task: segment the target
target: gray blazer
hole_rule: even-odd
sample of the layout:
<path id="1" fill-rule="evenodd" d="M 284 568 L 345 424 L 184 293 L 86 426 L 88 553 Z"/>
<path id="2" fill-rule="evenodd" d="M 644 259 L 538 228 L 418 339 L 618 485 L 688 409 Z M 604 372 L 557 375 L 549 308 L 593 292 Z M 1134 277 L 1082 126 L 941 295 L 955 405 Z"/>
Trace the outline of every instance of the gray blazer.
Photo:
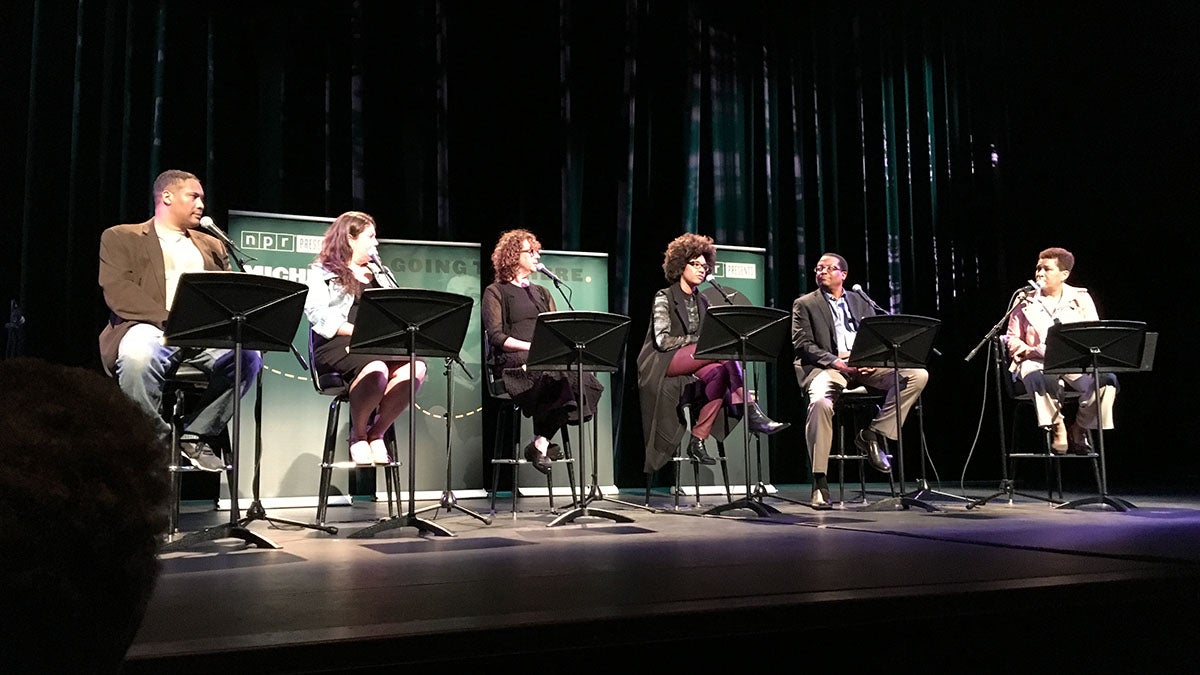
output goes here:
<path id="1" fill-rule="evenodd" d="M 819 289 L 799 297 L 794 301 L 792 311 L 792 339 L 794 350 L 794 364 L 797 380 L 804 389 L 818 371 L 834 367 L 837 356 L 833 312 Z M 858 294 L 846 291 L 844 296 L 852 314 L 856 320 L 876 315 L 876 311 Z"/>

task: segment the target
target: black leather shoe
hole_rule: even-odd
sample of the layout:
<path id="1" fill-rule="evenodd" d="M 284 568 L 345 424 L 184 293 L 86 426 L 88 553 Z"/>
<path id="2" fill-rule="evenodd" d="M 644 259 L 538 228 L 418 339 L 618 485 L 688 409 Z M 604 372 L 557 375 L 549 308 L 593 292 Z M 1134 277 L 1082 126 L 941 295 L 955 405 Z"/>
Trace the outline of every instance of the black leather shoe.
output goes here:
<path id="1" fill-rule="evenodd" d="M 687 448 L 687 454 L 690 459 L 705 465 L 714 465 L 717 463 L 715 459 L 708 455 L 705 448 L 704 440 L 693 436 Z"/>
<path id="2" fill-rule="evenodd" d="M 1087 430 L 1076 423 L 1073 423 L 1069 431 L 1068 449 L 1071 454 L 1082 455 L 1086 456 L 1092 453 L 1092 446 L 1089 434 Z"/>
<path id="3" fill-rule="evenodd" d="M 524 447 L 524 457 L 535 469 L 544 474 L 549 474 L 552 467 L 552 462 L 548 456 L 539 452 L 534 445 L 531 443 Z"/>
<path id="4" fill-rule="evenodd" d="M 770 435 L 783 430 L 789 427 L 791 423 L 773 421 L 765 415 L 758 405 L 756 401 L 751 401 L 748 406 L 749 422 L 749 427 L 750 431 L 757 434 Z"/>
<path id="5" fill-rule="evenodd" d="M 551 443 L 548 447 L 546 455 L 550 460 L 557 461 L 564 459 L 565 455 L 561 448 L 558 444 Z"/>
<path id="6" fill-rule="evenodd" d="M 870 465 L 877 470 L 884 473 L 889 473 L 891 468 L 886 451 L 885 439 L 882 435 L 871 429 L 867 428 L 860 431 L 855 440 L 856 447 L 865 454 Z"/>

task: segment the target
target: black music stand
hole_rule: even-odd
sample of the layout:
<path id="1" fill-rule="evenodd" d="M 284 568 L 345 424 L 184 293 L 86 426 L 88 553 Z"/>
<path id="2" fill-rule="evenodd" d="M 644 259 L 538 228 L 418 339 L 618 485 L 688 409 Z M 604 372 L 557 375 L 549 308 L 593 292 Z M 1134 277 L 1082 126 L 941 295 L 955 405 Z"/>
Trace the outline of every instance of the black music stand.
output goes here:
<path id="1" fill-rule="evenodd" d="M 381 356 L 410 356 L 414 364 L 418 357 L 458 358 L 470 319 L 473 301 L 470 297 L 441 291 L 422 289 L 388 289 L 366 289 L 361 298 L 354 331 L 351 337 L 350 352 Z M 415 396 L 415 365 L 410 374 L 408 473 L 408 512 L 381 520 L 375 524 L 354 532 L 349 538 L 368 538 L 379 532 L 410 526 L 440 536 L 455 536 L 449 530 L 415 515 L 415 449 L 416 443 Z M 390 472 L 397 472 L 393 461 L 386 469 Z M 398 487 L 398 479 L 392 482 Z"/>
<path id="2" fill-rule="evenodd" d="M 1105 446 L 1101 402 L 1102 386 L 1101 373 L 1151 371 L 1157 340 L 1157 333 L 1147 333 L 1145 322 L 1109 320 L 1053 325 L 1047 333 L 1043 373 L 1051 374 L 1083 373 L 1092 375 L 1095 389 L 1097 412 L 1097 447 L 1100 469 L 1100 495 L 1060 503 L 1054 508 L 1075 508 L 1091 504 L 1106 505 L 1118 511 L 1125 511 L 1137 507 L 1128 501 L 1108 494 L 1105 458 Z"/>
<path id="3" fill-rule="evenodd" d="M 451 487 L 452 479 L 452 449 L 453 391 L 454 384 L 452 374 L 456 358 L 446 357 L 444 374 L 446 378 L 446 410 L 444 414 L 446 437 L 446 473 L 445 486 L 438 503 L 414 511 L 418 514 L 433 510 L 435 512 L 443 508 L 449 512 L 456 510 L 489 525 L 493 522 L 491 518 L 459 505 Z M 466 374 L 470 377 L 470 373 L 461 362 L 458 362 Z"/>
<path id="4" fill-rule="evenodd" d="M 577 410 L 579 417 L 579 472 L 580 498 L 571 509 L 556 517 L 546 527 L 572 522 L 579 517 L 598 517 L 620 522 L 633 522 L 632 518 L 611 511 L 590 507 L 591 503 L 605 500 L 644 508 L 638 505 L 605 498 L 599 487 L 597 442 L 593 439 L 593 463 L 592 482 L 586 490 L 582 489 L 586 474 L 587 455 L 585 425 L 584 372 L 616 372 L 622 361 L 630 319 L 622 315 L 588 311 L 541 312 L 536 322 L 526 366 L 527 370 L 560 371 L 574 371 L 576 375 Z"/>
<path id="5" fill-rule="evenodd" d="M 170 346 L 227 349 L 234 350 L 234 412 L 232 417 L 231 464 L 228 479 L 230 495 L 230 522 L 185 535 L 160 547 L 163 552 L 183 549 L 196 542 L 230 538 L 236 538 L 261 548 L 281 548 L 277 544 L 247 529 L 247 524 L 255 519 L 329 531 L 313 524 L 267 517 L 258 497 L 258 473 L 261 456 L 261 433 L 257 432 L 254 485 L 254 501 L 245 518 L 240 517 L 237 493 L 240 455 L 242 352 L 246 349 L 262 351 L 289 351 L 302 315 L 307 288 L 297 282 L 241 272 L 202 272 L 181 274 L 164 335 L 164 343 Z M 262 427 L 260 416 L 255 426 Z"/>
<path id="6" fill-rule="evenodd" d="M 790 313 L 775 308 L 741 305 L 709 307 L 706 313 L 694 356 L 698 359 L 739 361 L 744 375 L 747 361 L 773 361 L 778 357 L 786 341 L 790 319 Z M 730 510 L 749 509 L 761 518 L 780 511 L 762 502 L 762 491 L 754 492 L 751 486 L 749 423 L 749 394 L 743 381 L 743 413 L 741 423 L 743 430 L 746 493 L 744 497 L 709 509 L 704 515 L 718 515 Z"/>
<path id="7" fill-rule="evenodd" d="M 899 468 L 900 496 L 887 498 L 866 507 L 864 511 L 907 509 L 914 506 L 930 511 L 940 511 L 937 507 L 920 499 L 905 494 L 905 463 L 899 401 L 901 368 L 924 368 L 931 352 L 940 321 L 927 317 L 899 314 L 867 316 L 860 323 L 848 365 L 854 367 L 890 368 L 893 372 L 895 395 L 895 413 L 897 432 L 897 456 Z"/>

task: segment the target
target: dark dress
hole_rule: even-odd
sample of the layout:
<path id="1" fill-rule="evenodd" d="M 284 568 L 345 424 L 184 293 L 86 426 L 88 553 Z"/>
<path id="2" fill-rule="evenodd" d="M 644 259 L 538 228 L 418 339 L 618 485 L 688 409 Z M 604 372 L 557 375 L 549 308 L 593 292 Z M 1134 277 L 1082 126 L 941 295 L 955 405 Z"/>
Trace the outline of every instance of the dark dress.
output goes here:
<path id="1" fill-rule="evenodd" d="M 508 337 L 526 341 L 532 340 L 538 313 L 556 311 L 549 290 L 537 285 L 519 286 L 509 283 L 493 283 L 484 289 L 481 301 L 482 319 L 490 354 L 488 367 L 492 368 L 494 375 L 503 381 L 506 390 L 526 416 L 534 420 L 534 434 L 550 438 L 568 421 L 578 423 L 578 391 L 575 385 L 578 379 L 577 374 L 558 371 L 527 371 L 521 368 L 528 360 L 528 351 L 505 351 L 502 345 Z M 605 388 L 591 372 L 584 372 L 584 396 L 585 418 L 590 419 L 595 415 L 596 405 Z"/>
<path id="2" fill-rule="evenodd" d="M 346 348 L 350 345 L 351 336 L 338 334 L 328 339 L 314 332 L 310 334 L 313 341 L 313 352 L 316 368 L 322 372 L 339 372 L 347 384 L 353 382 L 359 371 L 371 362 L 383 360 L 378 356 L 356 353 L 348 353 Z M 356 299 L 349 309 L 346 321 L 355 324 L 360 301 Z M 366 288 L 379 288 L 378 284 L 373 280 Z M 403 358 L 398 359 L 391 358 L 388 360 L 407 360 Z"/>

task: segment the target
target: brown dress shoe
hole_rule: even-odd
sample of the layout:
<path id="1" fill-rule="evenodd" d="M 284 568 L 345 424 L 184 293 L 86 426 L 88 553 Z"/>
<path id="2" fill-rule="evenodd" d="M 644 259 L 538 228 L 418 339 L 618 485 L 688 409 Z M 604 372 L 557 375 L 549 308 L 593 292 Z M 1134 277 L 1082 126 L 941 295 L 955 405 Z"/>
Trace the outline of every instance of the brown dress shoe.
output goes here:
<path id="1" fill-rule="evenodd" d="M 1052 435 L 1050 447 L 1053 453 L 1061 455 L 1066 453 L 1069 447 L 1067 430 L 1064 421 L 1060 419 L 1046 430 Z"/>

